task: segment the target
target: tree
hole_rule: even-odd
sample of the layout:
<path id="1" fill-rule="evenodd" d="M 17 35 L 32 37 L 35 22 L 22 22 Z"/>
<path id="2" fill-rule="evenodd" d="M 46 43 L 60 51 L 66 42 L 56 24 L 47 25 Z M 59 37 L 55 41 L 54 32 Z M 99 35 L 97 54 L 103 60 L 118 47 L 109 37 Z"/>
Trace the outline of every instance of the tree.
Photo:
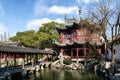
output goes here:
<path id="1" fill-rule="evenodd" d="M 49 47 L 50 48 L 54 48 L 54 41 L 57 40 L 58 40 L 59 36 L 58 32 L 56 30 L 56 25 L 63 26 L 63 24 L 62 23 L 50 22 L 48 23 L 46 23 L 42 25 L 37 33 L 41 33 L 39 32 L 45 33 L 49 36 L 46 37 L 46 39 L 44 39 L 40 45 L 40 46 L 44 46 L 41 48 Z"/>
<path id="2" fill-rule="evenodd" d="M 20 44 L 26 47 L 30 47 L 35 48 L 43 49 L 47 47 L 49 48 L 53 48 L 54 44 L 52 43 L 59 38 L 59 36 L 56 30 L 56 27 L 54 26 L 58 25 L 62 26 L 63 24 L 58 23 L 54 22 L 48 22 L 50 23 L 46 23 L 41 26 L 40 27 L 38 31 L 30 30 L 22 32 L 17 32 L 15 36 L 11 37 L 10 40 L 20 42 Z"/>
<path id="3" fill-rule="evenodd" d="M 36 43 L 35 41 L 34 43 L 35 35 L 35 31 L 33 30 L 28 30 L 30 31 L 18 32 L 17 31 L 16 36 L 11 37 L 10 40 L 20 42 L 21 45 L 28 47 L 34 47 Z"/>
<path id="4" fill-rule="evenodd" d="M 119 1 L 117 0 L 99 0 L 98 4 L 97 2 L 96 4 L 95 2 L 94 9 L 90 10 L 91 14 L 91 15 L 94 19 L 94 21 L 98 22 L 101 26 L 102 35 L 105 41 L 105 54 L 107 52 L 107 48 L 109 47 L 108 41 L 107 34 L 106 32 L 108 28 L 112 28 L 111 31 L 112 33 L 113 34 L 113 29 L 114 31 L 113 26 L 117 24 L 116 21 L 117 16 L 119 12 L 119 8 L 117 7 L 120 7 L 117 3 Z M 112 52 L 112 56 L 110 57 L 112 57 L 112 61 L 110 62 L 114 63 L 115 61 L 114 62 L 114 57 L 113 44 L 111 46 L 110 44 Z M 112 35 L 112 37 L 114 36 Z"/>

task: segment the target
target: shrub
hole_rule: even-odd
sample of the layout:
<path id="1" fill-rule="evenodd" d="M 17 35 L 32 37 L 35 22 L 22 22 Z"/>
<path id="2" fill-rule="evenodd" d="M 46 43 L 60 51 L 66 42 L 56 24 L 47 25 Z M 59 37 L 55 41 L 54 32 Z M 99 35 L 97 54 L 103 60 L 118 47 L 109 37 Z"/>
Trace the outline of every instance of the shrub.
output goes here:
<path id="1" fill-rule="evenodd" d="M 69 57 L 65 58 L 64 57 L 63 63 L 67 65 L 70 65 L 72 63 L 72 59 Z"/>

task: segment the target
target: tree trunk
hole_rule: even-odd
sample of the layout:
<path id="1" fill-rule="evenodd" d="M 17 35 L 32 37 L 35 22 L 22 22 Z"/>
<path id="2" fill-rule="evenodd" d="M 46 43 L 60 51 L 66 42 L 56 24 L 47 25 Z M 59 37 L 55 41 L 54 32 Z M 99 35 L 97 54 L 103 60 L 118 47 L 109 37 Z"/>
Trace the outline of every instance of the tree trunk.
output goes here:
<path id="1" fill-rule="evenodd" d="M 113 45 L 114 47 L 113 36 L 113 27 L 115 26 L 111 27 L 112 36 L 112 40 L 111 49 L 111 63 L 115 63 L 114 56 L 114 49 Z"/>
<path id="2" fill-rule="evenodd" d="M 111 49 L 111 63 L 114 64 L 115 62 L 114 52 L 114 48 L 112 44 Z"/>

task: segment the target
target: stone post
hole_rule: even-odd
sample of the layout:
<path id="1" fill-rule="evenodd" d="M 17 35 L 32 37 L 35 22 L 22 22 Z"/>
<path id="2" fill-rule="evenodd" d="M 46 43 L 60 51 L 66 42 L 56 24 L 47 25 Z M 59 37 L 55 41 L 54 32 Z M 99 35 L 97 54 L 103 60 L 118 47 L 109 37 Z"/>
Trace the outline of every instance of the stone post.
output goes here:
<path id="1" fill-rule="evenodd" d="M 23 58 L 22 61 L 22 69 L 24 69 L 25 60 Z"/>
<path id="2" fill-rule="evenodd" d="M 32 68 L 34 65 L 34 59 L 33 57 L 31 63 L 32 61 Z"/>
<path id="3" fill-rule="evenodd" d="M 59 56 L 60 64 L 64 65 L 63 64 L 63 54 L 61 52 Z"/>

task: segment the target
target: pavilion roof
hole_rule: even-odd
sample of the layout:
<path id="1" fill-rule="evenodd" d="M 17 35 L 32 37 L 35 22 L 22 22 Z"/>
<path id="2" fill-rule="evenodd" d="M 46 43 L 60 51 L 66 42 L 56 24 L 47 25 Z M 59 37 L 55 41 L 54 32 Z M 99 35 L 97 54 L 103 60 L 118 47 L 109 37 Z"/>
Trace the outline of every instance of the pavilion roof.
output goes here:
<path id="1" fill-rule="evenodd" d="M 92 31 L 93 32 L 97 31 L 101 31 L 101 25 L 95 22 L 90 18 L 85 18 L 87 19 L 83 19 L 78 22 L 74 21 L 68 24 L 64 24 L 66 25 L 62 27 L 58 26 L 55 28 L 59 31 L 72 30 L 76 28 L 86 28 Z"/>
<path id="2" fill-rule="evenodd" d="M 15 53 L 28 54 L 53 54 L 53 51 L 42 50 L 30 48 L 18 47 L 17 45 L 16 47 L 14 46 L 0 45 L 0 52 L 7 53 Z"/>

